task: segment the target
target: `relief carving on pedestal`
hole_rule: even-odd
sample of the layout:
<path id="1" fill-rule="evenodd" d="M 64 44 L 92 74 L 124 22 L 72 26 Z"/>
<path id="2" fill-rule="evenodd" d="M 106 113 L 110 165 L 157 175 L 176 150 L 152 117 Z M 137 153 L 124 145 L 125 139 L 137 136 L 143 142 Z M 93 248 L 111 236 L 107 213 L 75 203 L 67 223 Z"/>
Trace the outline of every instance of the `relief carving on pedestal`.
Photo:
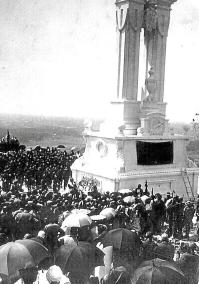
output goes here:
<path id="1" fill-rule="evenodd" d="M 138 133 L 136 133 L 140 136 L 151 135 L 162 135 L 167 133 L 167 128 L 168 122 L 162 114 L 157 112 L 153 112 L 155 113 L 150 113 L 143 118 L 142 117 L 141 126 L 138 130 Z"/>
<path id="2" fill-rule="evenodd" d="M 101 140 L 98 140 L 96 144 L 96 148 L 101 158 L 102 157 L 103 157 L 107 155 L 108 149 L 107 145 L 106 144 L 103 140 L 99 139 Z"/>
<path id="3" fill-rule="evenodd" d="M 164 118 L 160 116 L 158 117 L 159 116 L 155 116 L 153 117 L 149 117 L 147 120 L 147 126 L 148 130 L 147 128 L 149 134 L 152 135 L 162 135 L 164 133 L 165 129 L 165 120 Z"/>

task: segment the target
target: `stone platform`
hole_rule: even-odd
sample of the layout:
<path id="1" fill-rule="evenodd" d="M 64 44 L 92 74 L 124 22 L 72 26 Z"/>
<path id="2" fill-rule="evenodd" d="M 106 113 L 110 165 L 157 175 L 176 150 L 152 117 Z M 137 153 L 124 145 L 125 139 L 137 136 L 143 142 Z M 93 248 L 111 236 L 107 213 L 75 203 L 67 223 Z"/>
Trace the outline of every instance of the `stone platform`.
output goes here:
<path id="1" fill-rule="evenodd" d="M 182 171 L 186 170 L 190 182 L 195 195 L 197 194 L 198 188 L 198 179 L 199 169 L 192 163 L 188 160 L 186 152 L 186 145 L 188 138 L 183 136 L 169 135 L 137 136 L 139 135 L 124 136 L 120 135 L 110 137 L 104 136 L 98 132 L 85 133 L 86 145 L 85 154 L 72 165 L 73 176 L 76 181 L 80 181 L 83 176 L 96 178 L 99 182 L 99 189 L 102 191 L 117 191 L 126 188 L 136 188 L 139 183 L 144 186 L 146 179 L 150 190 L 163 193 L 174 191 L 181 196 L 186 196 L 186 188 L 183 179 Z M 147 142 L 152 143 L 171 142 L 173 146 L 173 161 L 170 163 L 159 165 L 142 165 L 138 164 L 137 147 L 136 148 L 137 142 Z"/>

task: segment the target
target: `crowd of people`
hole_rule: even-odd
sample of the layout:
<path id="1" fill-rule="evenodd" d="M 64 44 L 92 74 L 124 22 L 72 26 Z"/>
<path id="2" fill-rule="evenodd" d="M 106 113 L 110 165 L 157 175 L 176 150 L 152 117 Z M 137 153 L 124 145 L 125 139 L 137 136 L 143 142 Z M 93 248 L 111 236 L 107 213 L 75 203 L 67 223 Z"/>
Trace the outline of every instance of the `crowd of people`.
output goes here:
<path id="1" fill-rule="evenodd" d="M 1 189 L 6 192 L 14 190 L 19 191 L 23 188 L 27 188 L 29 190 L 37 189 L 46 190 L 50 189 L 59 190 L 62 186 L 62 184 L 65 189 L 71 174 L 70 166 L 78 156 L 78 153 L 74 153 L 73 150 L 68 153 L 67 151 L 62 152 L 55 148 L 50 149 L 49 147 L 43 148 L 38 146 L 34 149 L 31 149 L 26 151 L 22 150 L 17 151 L 11 151 L 4 153 L 0 153 L 0 173 L 2 184 Z"/>
<path id="2" fill-rule="evenodd" d="M 74 182 L 70 168 L 75 159 L 80 155 L 77 151 L 62 152 L 55 148 L 37 148 L 24 151 L 0 153 L 1 166 L 0 171 L 1 182 L 0 195 L 0 245 L 23 238 L 33 239 L 40 242 L 47 247 L 52 257 L 55 250 L 64 243 L 62 237 L 67 233 L 62 227 L 62 223 L 68 215 L 75 210 L 85 210 L 89 216 L 95 220 L 86 230 L 79 228 L 70 229 L 69 234 L 77 241 L 91 242 L 95 246 L 108 231 L 121 228 L 136 232 L 137 238 L 137 244 L 140 249 L 138 255 L 138 262 L 158 258 L 169 261 L 175 261 L 189 279 L 190 274 L 183 265 L 182 258 L 185 254 L 194 255 L 199 263 L 196 253 L 199 230 L 195 229 L 194 242 L 189 242 L 190 232 L 193 227 L 193 217 L 197 223 L 199 216 L 199 202 L 185 201 L 173 192 L 163 197 L 160 193 L 149 192 L 147 182 L 143 187 L 139 184 L 137 188 L 122 190 L 118 192 L 98 192 L 98 181 L 91 178 L 83 178 L 79 185 Z M 128 254 L 128 259 L 121 255 L 117 258 L 116 251 L 113 259 L 114 269 L 100 281 L 104 284 L 124 283 L 128 284 L 129 265 L 132 261 Z M 106 208 L 111 208 L 113 213 L 111 217 L 94 219 Z M 193 275 L 188 283 L 196 283 L 196 267 Z M 115 274 L 120 276 L 123 282 L 109 279 Z M 124 270 L 118 272 L 117 268 L 123 266 Z M 98 281 L 94 276 L 88 281 Z M 97 227 L 98 234 L 92 232 Z M 84 283 L 79 280 L 74 284 Z M 55 270 L 60 268 L 54 267 Z"/>
<path id="3" fill-rule="evenodd" d="M 31 185 L 25 193 L 20 185 L 15 181 L 12 185 L 9 180 L 9 188 L 3 184 L 3 189 L 0 196 L 1 203 L 0 228 L 2 234 L 6 234 L 9 240 L 23 237 L 27 233 L 31 233 L 40 229 L 45 225 L 49 223 L 60 222 L 63 220 L 65 212 L 69 212 L 75 209 L 86 209 L 90 211 L 90 216 L 97 215 L 105 208 L 113 208 L 116 214 L 111 225 L 111 229 L 121 228 L 134 229 L 142 236 L 149 231 L 155 234 L 160 234 L 164 228 L 169 237 L 180 239 L 184 238 L 189 239 L 190 231 L 193 225 L 192 222 L 194 216 L 199 216 L 199 206 L 195 206 L 193 202 L 189 201 L 183 202 L 183 199 L 168 192 L 164 200 L 159 192 L 151 196 L 147 189 L 143 192 L 140 184 L 135 190 L 129 190 L 123 193 L 117 192 L 109 193 L 111 192 L 99 193 L 96 186 L 92 186 L 92 190 L 86 193 L 82 186 L 84 180 L 77 186 L 68 171 L 67 176 L 69 182 L 65 192 L 60 193 L 61 180 L 57 183 L 57 174 L 53 184 L 57 185 L 56 190 L 52 184 L 53 176 L 49 182 L 49 188 L 45 178 L 44 186 L 39 181 L 39 186 L 35 185 Z M 17 173 L 20 167 L 15 166 Z M 62 168 L 62 162 L 60 159 L 59 163 Z M 46 178 L 44 172 L 42 177 Z M 7 179 L 5 184 L 8 185 Z M 44 180 L 41 177 L 40 181 Z"/>
<path id="4" fill-rule="evenodd" d="M 21 148 L 22 149 L 24 149 L 25 146 L 24 145 L 20 145 L 20 144 L 19 140 L 15 137 L 11 137 L 9 132 L 9 130 L 6 136 L 7 137 L 2 137 L 0 141 L 0 151 L 3 152 L 11 151 L 12 150 L 17 151 Z"/>

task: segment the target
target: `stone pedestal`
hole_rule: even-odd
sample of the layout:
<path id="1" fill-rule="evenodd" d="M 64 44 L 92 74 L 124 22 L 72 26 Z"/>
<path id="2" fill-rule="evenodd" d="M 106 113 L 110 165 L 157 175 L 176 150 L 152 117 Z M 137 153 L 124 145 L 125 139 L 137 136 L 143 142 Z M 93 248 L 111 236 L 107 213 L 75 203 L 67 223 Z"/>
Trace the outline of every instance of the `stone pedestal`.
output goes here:
<path id="1" fill-rule="evenodd" d="M 72 168 L 73 172 L 73 176 L 76 181 L 80 181 L 83 176 L 94 177 L 99 181 L 101 191 L 117 191 L 124 188 L 135 188 L 139 183 L 143 185 L 147 179 L 149 185 L 149 189 L 166 194 L 167 191 L 174 191 L 180 195 L 186 196 L 186 189 L 183 180 L 182 173 L 182 169 L 186 168 L 196 196 L 198 188 L 196 180 L 199 173 L 199 169 L 189 164 L 186 152 L 186 145 L 188 138 L 180 136 L 167 135 L 163 136 L 155 135 L 151 135 L 139 137 L 137 135 L 131 136 L 107 136 L 105 137 L 99 133 L 88 133 L 85 135 L 86 141 L 86 149 L 84 155 L 73 164 Z M 142 141 L 155 143 L 173 141 L 173 161 L 171 164 L 159 165 L 138 165 L 136 145 L 137 141 Z"/>

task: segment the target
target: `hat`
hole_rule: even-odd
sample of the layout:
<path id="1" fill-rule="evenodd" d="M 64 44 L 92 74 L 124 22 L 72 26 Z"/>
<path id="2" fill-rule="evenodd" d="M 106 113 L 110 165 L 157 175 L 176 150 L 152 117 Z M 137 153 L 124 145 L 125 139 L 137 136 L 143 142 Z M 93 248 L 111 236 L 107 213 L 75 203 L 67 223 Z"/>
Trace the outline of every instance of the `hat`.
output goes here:
<path id="1" fill-rule="evenodd" d="M 168 241 L 168 235 L 165 233 L 164 232 L 161 236 L 161 241 Z"/>
<path id="2" fill-rule="evenodd" d="M 48 270 L 46 274 L 46 279 L 47 279 L 49 283 L 56 282 L 60 283 L 58 282 L 60 282 L 62 277 L 63 277 L 63 275 L 62 271 L 60 267 L 56 265 L 52 265 L 54 266 L 51 266 Z"/>
<path id="3" fill-rule="evenodd" d="M 44 240 L 45 236 L 45 232 L 42 230 L 40 230 L 37 235 L 39 237 L 43 238 Z"/>
<path id="4" fill-rule="evenodd" d="M 28 233 L 24 235 L 23 239 L 28 239 L 32 238 L 32 235 Z"/>

